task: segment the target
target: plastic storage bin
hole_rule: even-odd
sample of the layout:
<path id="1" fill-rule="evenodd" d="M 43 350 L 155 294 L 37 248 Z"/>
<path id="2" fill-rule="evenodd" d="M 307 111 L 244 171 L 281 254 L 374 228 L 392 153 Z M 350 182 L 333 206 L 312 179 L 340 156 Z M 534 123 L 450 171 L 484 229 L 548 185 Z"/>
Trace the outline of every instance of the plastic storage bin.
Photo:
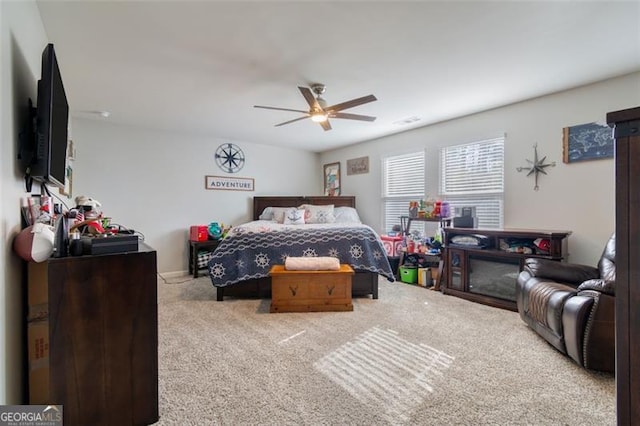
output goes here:
<path id="1" fill-rule="evenodd" d="M 417 283 L 417 267 L 413 267 L 401 266 L 399 268 L 400 281 L 404 282 L 405 283 L 413 284 Z"/>

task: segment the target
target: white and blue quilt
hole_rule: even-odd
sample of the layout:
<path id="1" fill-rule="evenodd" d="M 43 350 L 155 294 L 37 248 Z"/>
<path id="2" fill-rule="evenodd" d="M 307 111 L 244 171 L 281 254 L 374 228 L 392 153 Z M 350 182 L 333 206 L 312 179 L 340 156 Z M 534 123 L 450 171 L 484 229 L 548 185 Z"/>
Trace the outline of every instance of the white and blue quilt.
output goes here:
<path id="1" fill-rule="evenodd" d="M 385 277 L 390 281 L 394 281 L 394 276 L 387 258 L 385 250 L 380 239 L 373 229 L 363 224 L 324 224 L 284 225 L 269 221 L 254 221 L 233 228 L 217 247 L 208 265 L 211 280 L 214 287 L 224 287 L 246 280 L 267 277 L 272 266 L 284 263 L 286 257 L 319 256 L 329 256 L 338 258 L 341 264 L 349 264 L 356 272 L 361 271 L 376 273 Z"/>

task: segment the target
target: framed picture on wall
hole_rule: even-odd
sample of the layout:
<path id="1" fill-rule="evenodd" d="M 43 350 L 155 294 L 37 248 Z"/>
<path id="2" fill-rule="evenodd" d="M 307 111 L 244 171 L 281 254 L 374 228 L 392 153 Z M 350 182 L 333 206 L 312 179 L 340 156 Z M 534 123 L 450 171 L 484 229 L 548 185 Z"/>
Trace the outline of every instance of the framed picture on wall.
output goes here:
<path id="1" fill-rule="evenodd" d="M 340 162 L 325 164 L 324 167 L 324 195 L 329 196 L 339 196 L 341 192 L 340 189 Z"/>
<path id="2" fill-rule="evenodd" d="M 368 156 L 362 157 L 354 159 L 349 159 L 346 166 L 347 170 L 347 175 L 365 174 L 369 172 L 369 158 Z"/>
<path id="3" fill-rule="evenodd" d="M 68 140 L 67 145 L 66 157 L 65 176 L 65 184 L 64 188 L 59 188 L 59 193 L 69 198 L 73 197 L 72 196 L 73 170 L 73 163 L 75 159 L 75 152 L 74 147 L 73 140 Z"/>
<path id="4" fill-rule="evenodd" d="M 593 122 L 589 123 L 563 128 L 563 163 L 569 163 L 599 159 L 614 158 L 614 142 L 612 130 L 606 123 Z"/>

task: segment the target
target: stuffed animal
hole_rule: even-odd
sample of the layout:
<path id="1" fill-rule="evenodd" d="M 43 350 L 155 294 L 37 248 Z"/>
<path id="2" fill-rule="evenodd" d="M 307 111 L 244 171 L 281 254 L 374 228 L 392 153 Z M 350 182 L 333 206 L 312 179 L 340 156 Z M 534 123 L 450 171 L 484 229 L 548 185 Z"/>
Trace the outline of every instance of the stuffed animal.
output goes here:
<path id="1" fill-rule="evenodd" d="M 84 209 L 86 210 L 90 210 L 99 212 L 99 207 L 101 207 L 101 203 L 98 201 L 86 196 L 82 195 L 75 197 L 76 206 L 79 207 L 81 206 L 86 207 L 90 207 L 90 209 Z"/>
<path id="2" fill-rule="evenodd" d="M 87 232 L 96 235 L 105 233 L 105 230 L 101 224 L 101 219 L 102 213 L 100 209 L 101 205 L 99 201 L 83 195 L 75 197 L 76 209 L 82 213 L 79 217 L 77 216 L 76 222 L 71 230 L 81 228 Z"/>

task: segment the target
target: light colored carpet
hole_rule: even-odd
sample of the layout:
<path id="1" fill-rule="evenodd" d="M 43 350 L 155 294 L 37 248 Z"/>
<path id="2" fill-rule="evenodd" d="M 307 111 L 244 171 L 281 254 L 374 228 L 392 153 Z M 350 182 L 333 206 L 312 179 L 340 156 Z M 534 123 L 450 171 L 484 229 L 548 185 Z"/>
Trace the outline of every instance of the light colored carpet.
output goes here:
<path id="1" fill-rule="evenodd" d="M 159 373 L 160 425 L 406 425 L 484 425 L 488 424 L 567 425 L 615 425 L 615 381 L 612 375 L 591 372 L 580 368 L 541 339 L 521 321 L 517 313 L 486 306 L 418 287 L 380 280 L 380 299 L 356 298 L 353 312 L 288 313 L 269 314 L 270 300 L 237 300 L 215 301 L 215 291 L 207 277 L 190 280 L 186 277 L 167 282 L 159 279 Z"/>

